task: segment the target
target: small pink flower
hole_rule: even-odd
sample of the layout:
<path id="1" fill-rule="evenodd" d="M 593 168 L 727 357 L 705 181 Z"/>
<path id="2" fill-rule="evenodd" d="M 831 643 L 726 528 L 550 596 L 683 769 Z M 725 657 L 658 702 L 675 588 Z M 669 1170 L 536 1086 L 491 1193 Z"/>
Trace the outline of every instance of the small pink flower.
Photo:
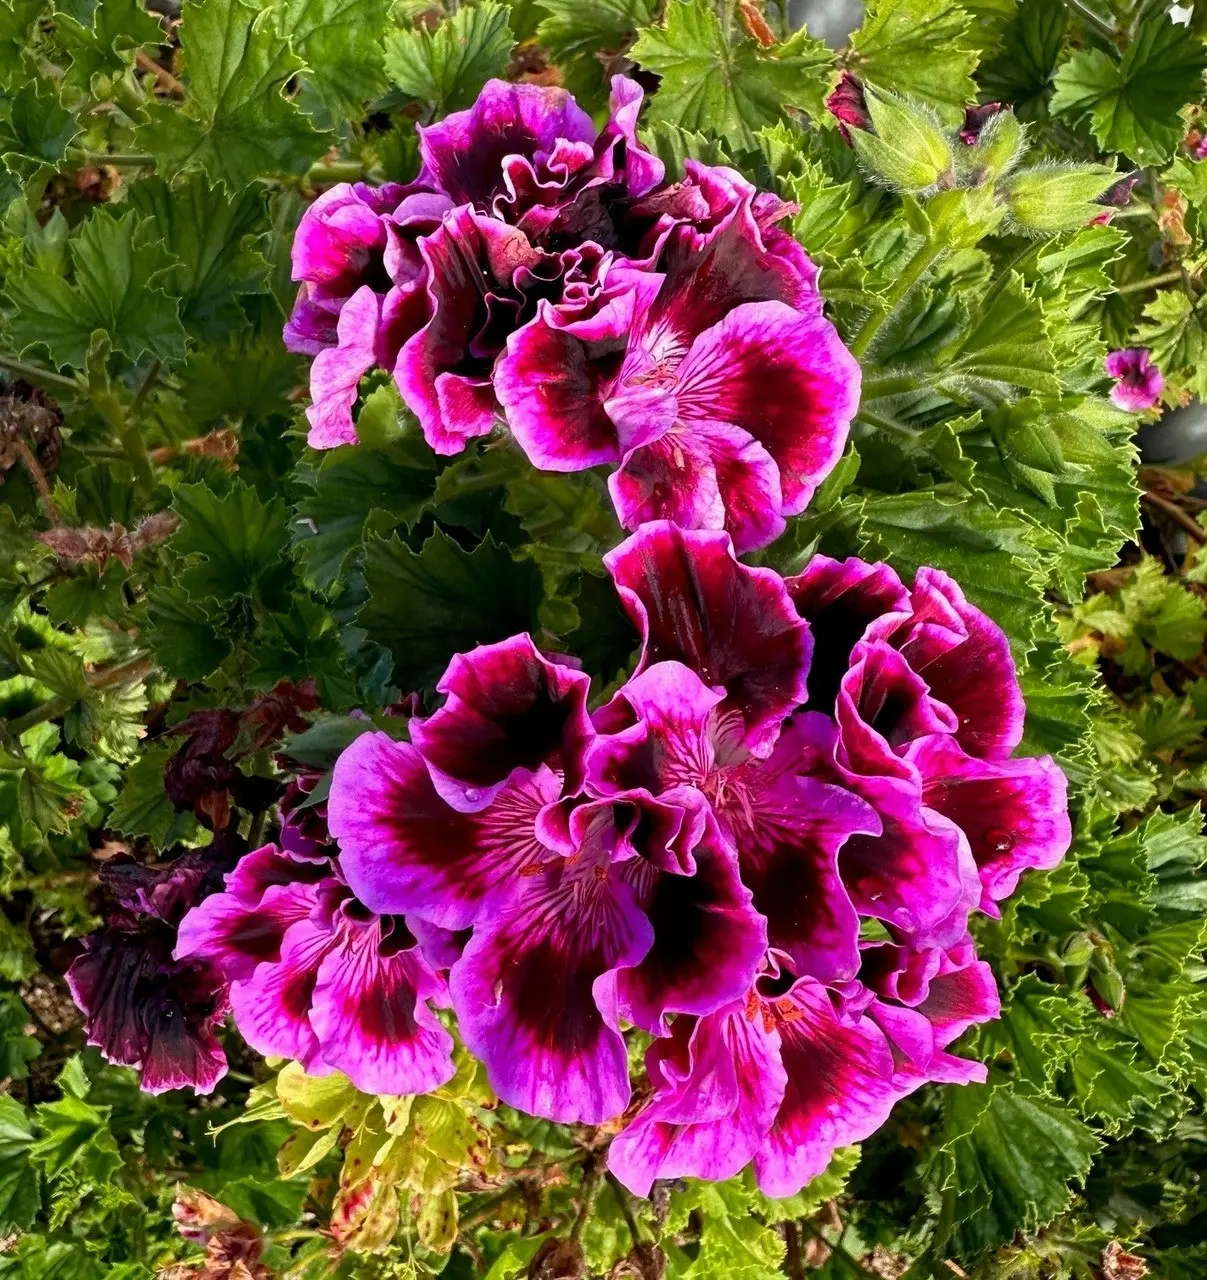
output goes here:
<path id="1" fill-rule="evenodd" d="M 1164 378 L 1160 370 L 1151 362 L 1149 348 L 1127 348 L 1110 352 L 1105 361 L 1105 372 L 1117 382 L 1110 394 L 1112 405 L 1127 412 L 1139 413 L 1155 407 L 1164 387 Z"/>

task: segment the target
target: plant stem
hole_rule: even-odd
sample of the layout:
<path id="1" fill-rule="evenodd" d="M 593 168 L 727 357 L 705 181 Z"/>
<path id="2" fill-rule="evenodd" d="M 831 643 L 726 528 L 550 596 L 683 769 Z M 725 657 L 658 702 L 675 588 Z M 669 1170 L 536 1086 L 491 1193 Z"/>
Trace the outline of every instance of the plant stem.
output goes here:
<path id="1" fill-rule="evenodd" d="M 1148 277 L 1122 285 L 1116 287 L 1115 292 L 1120 295 L 1139 291 L 1182 280 L 1183 276 L 1182 269 L 1178 268 L 1154 276 Z"/>
<path id="2" fill-rule="evenodd" d="M 0 354 L 0 368 L 28 381 L 40 383 L 46 386 L 75 394 L 81 394 L 80 384 L 75 380 L 18 359 Z"/>
<path id="3" fill-rule="evenodd" d="M 638 1246 L 641 1242 L 640 1232 L 627 1191 L 612 1173 L 608 1172 L 605 1176 L 618 1201 L 634 1246 Z"/>
<path id="4" fill-rule="evenodd" d="M 1101 33 L 1113 41 L 1118 33 L 1114 25 L 1091 9 L 1083 0 L 1065 0 L 1066 6 L 1081 17 Z"/>
<path id="5" fill-rule="evenodd" d="M 156 162 L 153 157 L 143 154 L 121 153 L 114 153 L 110 154 L 84 152 L 83 157 L 85 162 L 94 165 L 108 165 L 114 167 L 155 167 Z"/>
<path id="6" fill-rule="evenodd" d="M 1161 512 L 1181 527 L 1199 545 L 1207 544 L 1207 532 L 1193 518 L 1174 503 L 1155 493 L 1147 491 L 1141 495 L 1141 500 Z"/>
<path id="7" fill-rule="evenodd" d="M 875 306 L 849 344 L 851 352 L 857 357 L 864 355 L 887 319 L 899 304 L 944 251 L 944 245 L 928 239 L 918 250 L 884 299 Z"/>
<path id="8" fill-rule="evenodd" d="M 87 675 L 87 680 L 91 689 L 104 689 L 125 684 L 132 684 L 142 679 L 154 669 L 155 664 L 150 656 L 144 655 L 114 667 L 100 669 Z M 18 737 L 30 728 L 64 714 L 77 700 L 56 696 L 8 722 L 7 729 L 13 736 Z"/>
<path id="9" fill-rule="evenodd" d="M 135 392 L 127 411 L 127 416 L 131 418 L 135 417 L 142 407 L 158 378 L 161 368 L 161 362 L 157 358 L 153 360 Z"/>
<path id="10" fill-rule="evenodd" d="M 336 161 L 326 164 L 314 164 L 307 173 L 305 182 L 310 186 L 347 181 L 354 181 L 363 177 L 365 169 L 363 163 L 356 161 Z"/>
<path id="11" fill-rule="evenodd" d="M 801 1236 L 798 1224 L 792 1220 L 783 1224 L 786 1252 L 786 1268 L 790 1280 L 804 1280 L 804 1269 L 801 1246 Z"/>
<path id="12" fill-rule="evenodd" d="M 585 1173 L 582 1190 L 582 1198 L 578 1214 L 570 1232 L 570 1239 L 576 1242 L 580 1240 L 591 1214 L 600 1186 L 600 1174 L 597 1162 L 593 1162 Z"/>

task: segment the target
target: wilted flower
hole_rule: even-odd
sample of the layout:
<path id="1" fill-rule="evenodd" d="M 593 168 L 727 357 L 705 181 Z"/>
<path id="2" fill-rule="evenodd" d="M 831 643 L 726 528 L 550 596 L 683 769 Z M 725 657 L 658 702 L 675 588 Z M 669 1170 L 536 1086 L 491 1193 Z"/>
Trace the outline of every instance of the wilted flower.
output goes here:
<path id="1" fill-rule="evenodd" d="M 450 964 L 449 991 L 461 1034 L 505 1102 L 556 1121 L 603 1122 L 625 1111 L 631 1097 L 623 1024 L 632 1023 L 655 1037 L 647 1062 L 654 1095 L 611 1146 L 610 1167 L 642 1194 L 658 1176 L 729 1177 L 752 1160 L 764 1191 L 788 1195 L 824 1167 L 835 1147 L 868 1136 L 897 1100 L 925 1082 L 984 1079 L 984 1068 L 948 1052 L 964 1028 L 998 1015 L 998 993 L 967 932 L 972 910 L 992 912 L 1025 868 L 1054 866 L 1070 842 L 1063 777 L 1049 759 L 1011 759 L 1021 734 L 1022 702 L 1004 634 L 940 572 L 922 569 L 909 589 L 884 565 L 816 558 L 796 579 L 738 563 L 727 535 L 648 524 L 606 558 L 623 605 L 642 636 L 639 668 L 606 705 L 587 718 L 588 677 L 520 636 L 457 656 L 441 684 L 445 705 L 411 725 L 409 744 L 366 732 L 337 761 L 328 807 L 344 877 L 367 910 L 408 918 L 433 964 Z M 880 921 L 878 942 L 860 933 L 866 919 Z"/>
<path id="2" fill-rule="evenodd" d="M 1164 378 L 1159 368 L 1151 362 L 1148 348 L 1127 348 L 1110 352 L 1105 361 L 1105 372 L 1116 381 L 1110 393 L 1111 404 L 1124 411 L 1134 413 L 1144 412 L 1156 406 L 1164 387 Z"/>

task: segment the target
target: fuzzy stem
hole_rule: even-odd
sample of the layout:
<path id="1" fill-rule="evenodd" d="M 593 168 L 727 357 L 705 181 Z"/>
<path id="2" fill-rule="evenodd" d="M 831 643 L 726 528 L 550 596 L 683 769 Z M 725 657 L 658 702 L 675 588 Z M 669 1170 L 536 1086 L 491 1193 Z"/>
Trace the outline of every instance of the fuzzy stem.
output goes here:
<path id="1" fill-rule="evenodd" d="M 586 1171 L 582 1189 L 582 1198 L 578 1214 L 570 1232 L 570 1239 L 576 1242 L 580 1241 L 594 1206 L 601 1182 L 598 1164 L 594 1162 Z"/>
<path id="2" fill-rule="evenodd" d="M 56 389 L 79 395 L 81 391 L 80 385 L 76 380 L 42 368 L 36 365 L 5 355 L 0 355 L 0 368 L 20 378 Z"/>
<path id="3" fill-rule="evenodd" d="M 1115 287 L 1115 292 L 1120 295 L 1144 290 L 1166 284 L 1181 281 L 1184 276 L 1180 268 Z"/>
<path id="4" fill-rule="evenodd" d="M 900 303 L 945 250 L 943 245 L 928 239 L 919 249 L 883 300 L 875 306 L 849 344 L 851 352 L 858 358 L 864 355 L 886 321 Z"/>

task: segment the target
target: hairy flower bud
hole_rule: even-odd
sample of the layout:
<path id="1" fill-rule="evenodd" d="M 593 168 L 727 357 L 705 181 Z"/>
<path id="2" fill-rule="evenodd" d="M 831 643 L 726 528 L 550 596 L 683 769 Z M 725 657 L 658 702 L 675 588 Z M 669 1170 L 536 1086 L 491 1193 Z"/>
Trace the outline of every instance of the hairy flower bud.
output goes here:
<path id="1" fill-rule="evenodd" d="M 1082 227 L 1098 212 L 1095 202 L 1110 188 L 1116 177 L 1115 168 L 1100 165 L 1044 164 L 1016 172 L 1003 185 L 1003 193 L 1009 213 L 1020 230 L 1043 235 L 1049 235 Z"/>
<path id="2" fill-rule="evenodd" d="M 855 148 L 866 167 L 888 184 L 902 191 L 919 192 L 935 185 L 943 175 L 951 170 L 954 158 L 951 144 L 929 109 L 898 96 L 870 89 L 865 90 L 868 112 L 876 133 L 857 132 L 851 137 Z"/>

